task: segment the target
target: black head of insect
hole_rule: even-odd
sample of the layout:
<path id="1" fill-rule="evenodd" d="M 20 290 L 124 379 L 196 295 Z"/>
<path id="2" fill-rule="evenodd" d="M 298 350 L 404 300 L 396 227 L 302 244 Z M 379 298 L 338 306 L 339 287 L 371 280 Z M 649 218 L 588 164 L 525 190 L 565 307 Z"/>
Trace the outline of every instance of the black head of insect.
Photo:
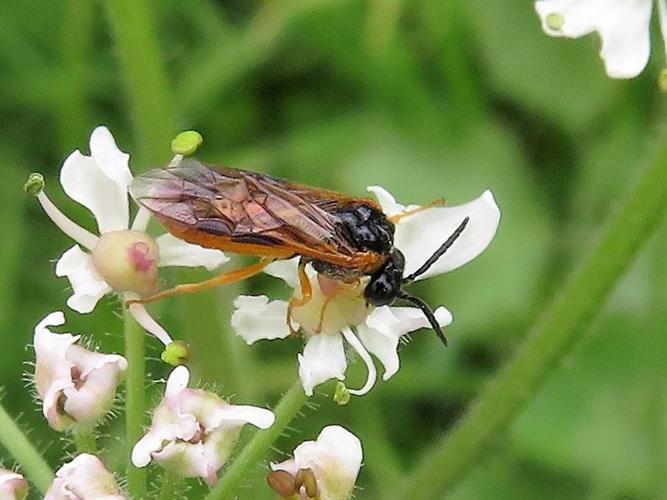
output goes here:
<path id="1" fill-rule="evenodd" d="M 447 340 L 432 310 L 422 299 L 409 295 L 402 288 L 413 281 L 419 276 L 425 273 L 453 244 L 459 238 L 469 221 L 467 216 L 446 240 L 417 270 L 404 278 L 403 274 L 405 265 L 405 259 L 402 253 L 397 249 L 393 249 L 391 256 L 380 269 L 370 276 L 370 280 L 364 291 L 364 295 L 367 303 L 374 306 L 389 305 L 397 299 L 404 300 L 414 305 L 422 310 L 433 330 L 443 343 L 447 346 Z"/>

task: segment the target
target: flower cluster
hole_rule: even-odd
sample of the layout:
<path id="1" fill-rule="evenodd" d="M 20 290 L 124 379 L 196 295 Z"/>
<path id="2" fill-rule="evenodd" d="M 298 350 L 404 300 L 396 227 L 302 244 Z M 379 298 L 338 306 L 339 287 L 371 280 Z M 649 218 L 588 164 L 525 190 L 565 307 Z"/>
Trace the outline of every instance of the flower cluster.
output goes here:
<path id="1" fill-rule="evenodd" d="M 211 271 L 229 260 L 221 251 L 187 243 L 167 233 L 155 238 L 146 232 L 150 213 L 141 207 L 131 222 L 128 194 L 133 178 L 129 168 L 129 155 L 121 151 L 107 128 L 97 127 L 90 137 L 90 157 L 75 151 L 65 161 L 59 178 L 65 194 L 91 211 L 98 227 L 95 234 L 68 218 L 46 195 L 43 177 L 34 173 L 26 185 L 54 223 L 76 243 L 58 258 L 54 274 L 69 279 L 73 292 L 66 304 L 78 313 L 91 313 L 103 296 L 113 293 L 129 304 L 129 311 L 142 327 L 166 345 L 161 359 L 173 365 L 182 365 L 189 359 L 188 345 L 171 337 L 139 300 L 157 293 L 160 266 L 204 267 Z M 286 339 L 296 326 L 304 333 L 305 347 L 298 357 L 299 373 L 305 394 L 311 396 L 315 387 L 330 379 L 344 380 L 347 367 L 346 348 L 353 350 L 365 363 L 369 373 L 362 388 L 337 390 L 337 401 L 366 393 L 375 385 L 376 370 L 372 355 L 384 366 L 383 380 L 391 378 L 399 369 L 398 346 L 402 337 L 423 327 L 445 327 L 452 323 L 452 314 L 441 306 L 432 311 L 417 298 L 398 294 L 414 306 L 370 305 L 364 294 L 370 278 L 344 282 L 321 275 L 310 264 L 303 269 L 296 258 L 271 263 L 263 271 L 289 284 L 293 300 L 308 294 L 310 300 L 291 310 L 287 301 L 269 299 L 266 295 L 236 297 L 231 324 L 249 345 L 261 339 Z M 269 409 L 231 404 L 213 392 L 189 387 L 190 371 L 184 366 L 177 366 L 170 372 L 162 399 L 153 411 L 151 425 L 132 447 L 131 462 L 141 468 L 155 462 L 176 478 L 200 478 L 212 486 L 231 455 L 243 427 L 248 423 L 261 430 L 273 427 L 276 417 Z M 90 432 L 111 410 L 129 362 L 121 355 L 96 352 L 81 345 L 81 335 L 52 332 L 65 324 L 65 315 L 58 310 L 46 316 L 34 330 L 35 366 L 34 383 L 47 423 L 56 431 L 71 431 L 76 437 Z M 395 224 L 394 248 L 405 260 L 398 279 L 401 284 L 454 270 L 478 256 L 492 241 L 501 215 L 490 190 L 471 202 L 455 207 L 400 205 L 383 187 L 370 187 L 386 217 Z M 316 440 L 298 444 L 289 460 L 271 464 L 267 483 L 281 499 L 350 500 L 362 462 L 361 440 L 344 428 L 334 425 L 323 428 Z M 120 500 L 128 498 L 98 455 L 83 452 L 59 468 L 45 496 L 48 500 L 93 499 Z M 0 497 L 25 498 L 28 482 L 18 473 L 0 470 Z M 171 146 L 176 154 L 170 166 L 175 167 L 202 142 L 198 133 L 181 134 Z M 302 289 L 305 271 L 311 290 Z"/>

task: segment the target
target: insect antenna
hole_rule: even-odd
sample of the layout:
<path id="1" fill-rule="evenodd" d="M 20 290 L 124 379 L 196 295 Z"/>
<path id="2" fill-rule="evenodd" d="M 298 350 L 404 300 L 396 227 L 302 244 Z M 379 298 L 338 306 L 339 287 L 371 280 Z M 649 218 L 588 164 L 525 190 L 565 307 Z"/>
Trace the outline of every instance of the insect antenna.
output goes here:
<path id="1" fill-rule="evenodd" d="M 417 297 L 409 295 L 402 291 L 398 296 L 399 298 L 411 303 L 420 308 L 426 317 L 432 328 L 438 337 L 443 342 L 444 346 L 448 346 L 448 341 L 433 312 L 429 306 L 421 299 Z"/>
<path id="2" fill-rule="evenodd" d="M 448 238 L 420 268 L 402 280 L 403 283 L 408 283 L 424 273 L 448 250 L 461 235 L 469 221 L 469 217 L 465 217 L 461 223 Z"/>

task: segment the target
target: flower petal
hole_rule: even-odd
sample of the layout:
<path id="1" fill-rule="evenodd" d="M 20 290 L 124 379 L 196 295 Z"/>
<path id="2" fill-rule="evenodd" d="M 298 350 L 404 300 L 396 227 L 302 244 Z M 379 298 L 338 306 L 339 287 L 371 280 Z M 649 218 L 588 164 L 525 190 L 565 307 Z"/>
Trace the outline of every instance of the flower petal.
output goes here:
<path id="1" fill-rule="evenodd" d="M 650 52 L 650 21 L 652 6 L 651 0 L 540 0 L 535 3 L 536 10 L 542 21 L 543 30 L 549 35 L 577 38 L 597 30 L 602 41 L 601 56 L 604 61 L 608 75 L 614 78 L 631 78 L 636 76 L 645 68 Z M 552 21 L 555 17 L 558 21 L 556 24 Z"/>
<path id="2" fill-rule="evenodd" d="M 61 170 L 60 180 L 63 187 L 68 196 L 89 209 L 95 217 L 100 233 L 127 229 L 129 222 L 129 209 L 127 197 L 128 184 L 131 178 L 127 164 L 128 155 L 118 151 L 112 136 L 106 129 L 98 128 L 93 133 L 91 137 L 91 156 L 84 156 L 78 150 L 72 153 L 65 161 Z"/>
<path id="3" fill-rule="evenodd" d="M 261 339 L 271 340 L 289 337 L 290 332 L 286 322 L 287 312 L 287 302 L 279 300 L 269 301 L 268 296 L 245 296 L 241 295 L 236 298 L 233 304 L 235 309 L 231 318 L 231 324 L 238 335 L 242 336 L 249 345 Z"/>
<path id="4" fill-rule="evenodd" d="M 80 337 L 69 334 L 54 334 L 47 328 L 51 326 L 58 326 L 64 324 L 64 317 L 60 311 L 50 314 L 39 323 L 35 329 L 33 342 L 35 351 L 35 371 L 34 375 L 35 387 L 42 402 L 42 412 L 51 427 L 59 431 L 63 430 L 71 424 L 71 419 L 64 414 L 59 406 L 59 401 L 64 390 L 74 386 L 71 376 L 71 370 L 75 365 L 67 359 L 66 353 Z"/>
<path id="5" fill-rule="evenodd" d="M 289 286 L 295 290 L 300 290 L 300 287 L 297 268 L 300 257 L 295 257 L 287 260 L 278 260 L 273 262 L 265 267 L 263 272 L 271 276 L 284 280 Z"/>
<path id="6" fill-rule="evenodd" d="M 366 320 L 365 324 L 359 325 L 357 331 L 359 337 L 367 349 L 380 360 L 385 369 L 383 376 L 385 381 L 392 377 L 399 369 L 399 359 L 397 350 L 400 337 L 419 328 L 427 328 L 431 326 L 420 309 L 409 307 L 393 307 L 383 306 L 373 310 Z M 444 327 L 450 325 L 452 321 L 452 314 L 443 307 L 439 307 L 434 313 L 439 324 Z"/>
<path id="7" fill-rule="evenodd" d="M 380 186 L 369 186 L 366 191 L 372 192 L 378 200 L 384 214 L 389 216 L 398 214 L 404 211 L 406 207 L 396 201 L 392 194 Z"/>
<path id="8" fill-rule="evenodd" d="M 160 250 L 159 266 L 164 267 L 170 266 L 191 267 L 197 267 L 201 266 L 205 267 L 208 271 L 212 271 L 230 260 L 222 251 L 204 248 L 198 245 L 192 244 L 179 239 L 168 233 L 155 238 Z"/>
<path id="9" fill-rule="evenodd" d="M 165 397 L 168 399 L 176 398 L 181 392 L 187 388 L 189 382 L 190 374 L 188 368 L 184 366 L 178 366 L 172 370 L 167 381 L 165 392 Z"/>
<path id="10" fill-rule="evenodd" d="M 330 379 L 335 378 L 342 381 L 345 377 L 345 371 L 347 364 L 341 335 L 335 334 L 323 334 L 321 335 L 314 335 L 309 338 L 304 349 L 303 354 L 298 354 L 299 368 L 299 373 L 306 395 L 312 396 L 314 387 Z"/>
<path id="11" fill-rule="evenodd" d="M 55 274 L 59 277 L 66 276 L 70 282 L 73 289 L 74 293 L 67 301 L 67 305 L 71 308 L 80 313 L 88 313 L 92 311 L 100 298 L 111 291 L 111 287 L 105 282 L 96 270 L 90 255 L 82 251 L 78 245 L 74 245 L 61 256 L 56 265 Z"/>
<path id="12" fill-rule="evenodd" d="M 216 416 L 212 419 L 216 427 L 220 425 L 223 421 L 228 424 L 233 423 L 240 426 L 249 423 L 261 429 L 266 429 L 272 426 L 275 420 L 274 413 L 266 409 L 253 406 L 241 405 L 229 405 L 220 406 L 216 411 Z"/>
<path id="13" fill-rule="evenodd" d="M 426 262 L 455 231 L 467 216 L 470 220 L 459 237 L 439 260 L 416 279 L 423 279 L 453 270 L 472 260 L 488 247 L 495 234 L 500 220 L 500 211 L 491 192 L 487 190 L 478 198 L 466 204 L 457 206 L 429 208 L 401 220 L 396 226 L 395 245 L 404 254 L 406 261 L 404 274 L 407 276 L 415 271 Z"/>

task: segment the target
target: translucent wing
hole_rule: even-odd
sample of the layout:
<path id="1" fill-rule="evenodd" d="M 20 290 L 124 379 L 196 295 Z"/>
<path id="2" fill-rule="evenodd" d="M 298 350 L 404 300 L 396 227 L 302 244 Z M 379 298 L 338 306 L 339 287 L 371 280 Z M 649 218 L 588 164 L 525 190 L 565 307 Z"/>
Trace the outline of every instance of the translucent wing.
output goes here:
<path id="1" fill-rule="evenodd" d="M 223 167 L 210 167 L 193 160 L 185 160 L 177 167 L 154 170 L 136 177 L 130 189 L 131 197 L 154 214 L 172 234 L 187 241 L 211 248 L 217 248 L 242 254 L 263 255 L 282 258 L 297 254 L 351 268 L 367 265 L 373 256 L 355 249 L 338 222 L 335 212 L 348 205 L 366 203 L 377 206 L 372 200 L 352 198 L 338 193 L 291 182 L 254 172 Z"/>

